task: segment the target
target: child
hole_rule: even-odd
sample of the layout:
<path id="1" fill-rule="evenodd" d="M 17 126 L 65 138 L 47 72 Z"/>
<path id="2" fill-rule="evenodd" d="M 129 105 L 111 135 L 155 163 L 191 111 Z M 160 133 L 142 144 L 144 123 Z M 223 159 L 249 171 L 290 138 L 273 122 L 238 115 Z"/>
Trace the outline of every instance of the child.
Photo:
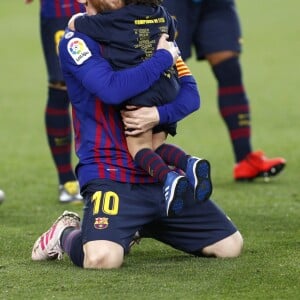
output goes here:
<path id="1" fill-rule="evenodd" d="M 162 33 L 168 33 L 170 40 L 174 40 L 176 31 L 175 21 L 161 5 L 161 0 L 124 0 L 122 9 L 110 10 L 93 16 L 83 15 L 72 18 L 69 23 L 69 28 L 83 33 L 100 42 L 102 54 L 116 70 L 130 67 L 138 64 L 152 55 L 156 48 L 156 44 Z M 200 202 L 205 201 L 211 195 L 212 187 L 210 176 L 210 165 L 207 160 L 189 156 L 179 148 L 164 143 L 168 134 L 176 135 L 176 123 L 156 126 L 152 130 L 139 135 L 126 137 L 128 149 L 136 164 L 164 184 L 163 189 L 166 201 L 166 209 L 167 215 L 178 214 L 184 206 L 182 196 L 190 184 L 194 188 L 195 200 Z M 180 88 L 179 80 L 189 80 L 196 89 L 196 84 L 189 69 L 182 60 L 178 60 L 176 67 L 169 70 L 148 90 L 126 101 L 126 105 L 130 105 L 134 107 L 143 106 L 159 106 L 174 100 Z M 191 106 L 189 113 L 199 108 L 200 98 L 197 91 L 194 99 L 187 99 L 187 104 Z M 184 171 L 186 176 L 180 174 L 169 168 L 169 164 Z"/>

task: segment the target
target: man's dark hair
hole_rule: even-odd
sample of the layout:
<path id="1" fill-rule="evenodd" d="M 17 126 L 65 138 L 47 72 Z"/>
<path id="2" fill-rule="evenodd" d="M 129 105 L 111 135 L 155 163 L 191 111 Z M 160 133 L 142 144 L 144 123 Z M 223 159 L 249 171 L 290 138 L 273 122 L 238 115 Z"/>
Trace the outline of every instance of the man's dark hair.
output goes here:
<path id="1" fill-rule="evenodd" d="M 156 5 L 155 6 L 162 4 L 163 0 L 124 0 L 125 5 L 134 4 L 152 5 Z"/>

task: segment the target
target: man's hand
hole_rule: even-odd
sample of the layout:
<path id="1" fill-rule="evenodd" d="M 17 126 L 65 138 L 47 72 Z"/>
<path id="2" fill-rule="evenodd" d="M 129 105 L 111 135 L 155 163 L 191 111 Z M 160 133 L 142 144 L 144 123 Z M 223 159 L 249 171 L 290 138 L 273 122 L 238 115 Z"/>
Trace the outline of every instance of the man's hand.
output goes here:
<path id="1" fill-rule="evenodd" d="M 175 64 L 177 60 L 180 55 L 180 53 L 179 49 L 175 43 L 174 42 L 170 42 L 167 40 L 169 37 L 170 36 L 166 34 L 162 34 L 160 38 L 157 46 L 157 50 L 162 49 L 168 50 L 171 55 L 172 55 L 173 59 L 173 64 Z"/>
<path id="2" fill-rule="evenodd" d="M 159 116 L 156 106 L 150 107 L 143 107 L 127 106 L 126 109 L 121 111 L 121 115 L 123 119 L 123 122 L 125 126 L 125 134 L 129 136 L 135 136 L 145 132 L 151 129 L 156 126 L 159 122 Z"/>
<path id="3" fill-rule="evenodd" d="M 29 4 L 33 2 L 33 0 L 24 0 L 25 5 L 26 4 Z"/>

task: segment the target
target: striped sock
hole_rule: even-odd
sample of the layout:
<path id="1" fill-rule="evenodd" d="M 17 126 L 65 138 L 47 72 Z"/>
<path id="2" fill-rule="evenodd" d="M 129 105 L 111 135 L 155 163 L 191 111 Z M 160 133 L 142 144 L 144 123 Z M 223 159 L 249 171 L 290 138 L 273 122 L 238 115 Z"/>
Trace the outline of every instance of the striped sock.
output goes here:
<path id="1" fill-rule="evenodd" d="M 237 162 L 245 158 L 251 151 L 251 145 L 250 138 L 251 134 L 250 111 L 249 104 L 242 80 L 242 72 L 238 57 L 233 57 L 214 66 L 213 71 L 218 81 L 218 100 L 220 112 L 228 128 L 235 156 Z"/>
<path id="2" fill-rule="evenodd" d="M 157 148 L 155 152 L 162 158 L 167 165 L 174 166 L 184 171 L 186 171 L 187 163 L 187 161 L 190 156 L 186 154 L 183 150 L 178 147 L 174 145 L 168 144 L 162 144 L 161 146 Z"/>
<path id="3" fill-rule="evenodd" d="M 75 176 L 71 164 L 71 127 L 69 109 L 69 102 L 67 92 L 63 90 L 53 89 L 55 88 L 49 88 L 48 99 L 45 115 L 46 130 L 47 134 L 48 142 L 51 152 L 58 174 L 60 185 L 66 182 L 75 180 Z"/>
<path id="4" fill-rule="evenodd" d="M 170 171 L 170 169 L 159 155 L 151 149 L 143 149 L 141 150 L 136 153 L 134 160 L 140 167 L 146 171 L 153 177 L 159 181 L 163 183 L 165 182 L 167 175 Z"/>

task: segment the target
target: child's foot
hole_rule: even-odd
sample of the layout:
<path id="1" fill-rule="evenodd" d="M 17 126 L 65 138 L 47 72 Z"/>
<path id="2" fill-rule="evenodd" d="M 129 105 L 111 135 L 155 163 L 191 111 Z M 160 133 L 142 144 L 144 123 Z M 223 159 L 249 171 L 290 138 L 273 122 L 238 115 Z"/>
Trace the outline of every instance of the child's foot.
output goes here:
<path id="1" fill-rule="evenodd" d="M 186 177 L 180 175 L 173 171 L 169 173 L 168 172 L 167 178 L 164 185 L 163 190 L 165 196 L 166 204 L 166 211 L 168 216 L 176 215 L 179 214 L 183 207 L 183 196 L 184 194 L 187 190 L 188 186 L 188 182 L 186 178 Z"/>
<path id="2" fill-rule="evenodd" d="M 189 182 L 193 187 L 195 200 L 199 202 L 202 202 L 206 200 L 211 196 L 212 190 L 212 184 L 210 176 L 210 164 L 207 160 L 195 157 L 190 157 L 188 160 L 186 174 L 187 177 Z"/>

